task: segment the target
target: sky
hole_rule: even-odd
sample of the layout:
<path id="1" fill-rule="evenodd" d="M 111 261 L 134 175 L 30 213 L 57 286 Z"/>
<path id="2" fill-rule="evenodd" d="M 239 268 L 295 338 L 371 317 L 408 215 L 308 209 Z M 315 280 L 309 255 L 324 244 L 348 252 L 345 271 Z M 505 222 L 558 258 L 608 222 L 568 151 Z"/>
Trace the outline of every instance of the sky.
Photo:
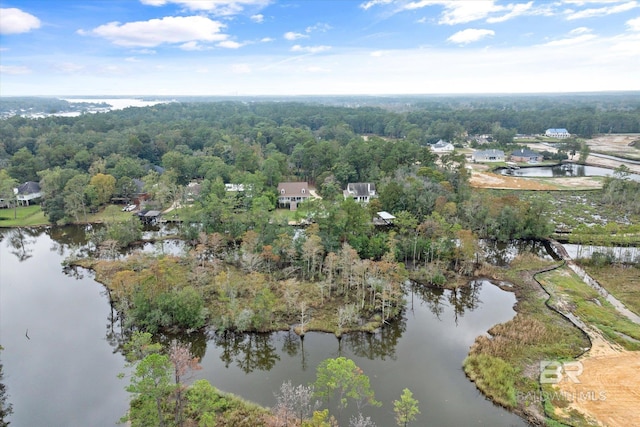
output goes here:
<path id="1" fill-rule="evenodd" d="M 437 0 L 0 0 L 0 96 L 187 95 L 388 95 L 506 93 L 559 93 L 640 90 L 640 1 L 618 0 L 443 1 Z"/>

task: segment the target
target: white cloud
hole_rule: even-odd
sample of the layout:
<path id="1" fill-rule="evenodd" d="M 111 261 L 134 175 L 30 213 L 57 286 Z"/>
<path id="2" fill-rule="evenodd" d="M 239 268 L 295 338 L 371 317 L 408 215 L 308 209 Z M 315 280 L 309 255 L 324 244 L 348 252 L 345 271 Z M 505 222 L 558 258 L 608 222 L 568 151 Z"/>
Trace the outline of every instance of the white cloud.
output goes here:
<path id="1" fill-rule="evenodd" d="M 439 5 L 444 7 L 444 10 L 439 21 L 440 24 L 454 25 L 471 22 L 477 20 L 484 19 L 492 13 L 513 9 L 514 5 L 504 6 L 497 6 L 493 0 L 461 1 L 425 0 L 420 0 L 408 3 L 404 5 L 404 9 L 411 10 L 423 8 L 428 6 Z"/>
<path id="2" fill-rule="evenodd" d="M 194 11 L 205 11 L 220 15 L 233 15 L 242 12 L 246 6 L 252 6 L 263 7 L 268 5 L 272 0 L 140 0 L 143 4 L 151 6 L 164 6 L 168 4 L 175 4 L 183 7 L 186 9 Z"/>
<path id="3" fill-rule="evenodd" d="M 360 3 L 360 7 L 365 10 L 367 10 L 372 7 L 374 6 L 381 5 L 385 5 L 393 2 L 393 0 L 370 0 L 366 2 L 361 4 Z"/>
<path id="4" fill-rule="evenodd" d="M 200 51 L 205 50 L 205 47 L 197 42 L 198 41 L 191 41 L 184 43 L 179 46 L 181 50 L 188 51 Z"/>
<path id="5" fill-rule="evenodd" d="M 106 39 L 117 45 L 126 46 L 154 47 L 166 43 L 171 44 L 193 42 L 200 42 L 223 41 L 228 36 L 219 32 L 226 26 L 221 23 L 202 16 L 189 16 L 187 17 L 167 17 L 160 19 L 152 19 L 148 21 L 139 21 L 122 24 L 118 22 L 112 22 L 95 28 L 89 31 L 79 30 L 78 33 L 82 35 L 95 35 Z"/>
<path id="6" fill-rule="evenodd" d="M 255 14 L 257 15 L 253 15 L 249 18 L 254 22 L 259 23 L 262 23 L 264 20 L 264 15 L 260 14 Z"/>
<path id="7" fill-rule="evenodd" d="M 135 57 L 128 57 L 124 59 L 126 60 L 124 61 L 129 62 L 136 63 L 141 62 L 140 59 L 139 59 Z"/>
<path id="8" fill-rule="evenodd" d="M 332 28 L 331 26 L 325 23 L 318 23 L 314 25 L 307 27 L 305 30 L 306 33 L 317 32 L 325 32 Z"/>
<path id="9" fill-rule="evenodd" d="M 510 4 L 506 7 L 511 9 L 509 12 L 499 17 L 490 17 L 485 21 L 488 23 L 496 23 L 503 22 L 508 20 L 525 14 L 532 9 L 533 2 L 531 1 L 523 4 L 516 4 L 514 5 Z"/>
<path id="10" fill-rule="evenodd" d="M 285 33 L 283 37 L 287 40 L 293 41 L 301 38 L 306 38 L 309 36 L 301 33 L 291 32 L 292 31 Z"/>
<path id="11" fill-rule="evenodd" d="M 230 40 L 226 40 L 217 44 L 217 46 L 230 49 L 237 49 L 243 46 L 244 46 L 244 44 L 234 41 Z"/>
<path id="12" fill-rule="evenodd" d="M 131 51 L 134 53 L 148 55 L 153 55 L 157 53 L 155 50 L 151 49 L 136 49 Z"/>
<path id="13" fill-rule="evenodd" d="M 265 37 L 261 39 L 260 42 L 272 42 L 276 40 L 270 37 Z"/>
<path id="14" fill-rule="evenodd" d="M 625 3 L 613 6 L 607 6 L 599 8 L 595 8 L 585 9 L 577 12 L 571 11 L 568 15 L 566 19 L 571 20 L 588 18 L 604 16 L 628 11 L 640 6 L 637 1 L 630 1 Z"/>
<path id="15" fill-rule="evenodd" d="M 633 31 L 640 31 L 640 17 L 632 19 L 631 19 L 626 22 L 626 24 L 632 32 Z"/>
<path id="16" fill-rule="evenodd" d="M 458 44 L 466 44 L 480 40 L 486 37 L 495 35 L 495 32 L 493 30 L 483 29 L 465 29 L 454 34 L 447 39 L 447 41 Z"/>
<path id="17" fill-rule="evenodd" d="M 10 66 L 0 65 L 0 74 L 22 75 L 31 73 L 31 71 L 28 67 L 24 66 Z"/>
<path id="18" fill-rule="evenodd" d="M 574 35 L 584 34 L 586 33 L 590 33 L 593 31 L 589 28 L 585 27 L 579 27 L 570 31 L 569 34 Z"/>
<path id="19" fill-rule="evenodd" d="M 16 34 L 28 32 L 32 30 L 40 28 L 40 20 L 35 16 L 16 8 L 2 8 L 0 11 L 0 34 Z"/>
<path id="20" fill-rule="evenodd" d="M 386 53 L 385 51 L 379 50 L 378 51 L 374 51 L 370 53 L 370 56 L 375 57 L 381 57 L 385 55 Z"/>
<path id="21" fill-rule="evenodd" d="M 321 52 L 326 51 L 331 49 L 331 47 L 329 46 L 324 45 L 314 46 L 308 46 L 294 45 L 291 49 L 292 52 L 318 53 Z"/>
<path id="22" fill-rule="evenodd" d="M 597 37 L 592 34 L 583 34 L 574 37 L 570 37 L 562 39 L 551 41 L 543 45 L 545 46 L 567 46 L 580 44 L 594 39 Z"/>

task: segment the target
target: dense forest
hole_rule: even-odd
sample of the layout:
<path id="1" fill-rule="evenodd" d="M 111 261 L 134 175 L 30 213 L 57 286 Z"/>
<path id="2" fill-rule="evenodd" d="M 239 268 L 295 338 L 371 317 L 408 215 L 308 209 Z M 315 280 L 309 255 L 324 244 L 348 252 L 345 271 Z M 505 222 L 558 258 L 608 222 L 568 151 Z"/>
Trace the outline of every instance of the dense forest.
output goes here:
<path id="1" fill-rule="evenodd" d="M 36 180 L 42 189 L 41 206 L 50 223 L 80 223 L 107 205 L 137 203 L 140 210 L 157 210 L 176 223 L 176 234 L 187 243 L 183 255 L 136 253 L 122 259 L 118 251 L 142 238 L 142 222 L 134 216 L 90 229 L 88 246 L 70 257 L 65 268 L 92 267 L 97 280 L 105 284 L 125 332 L 118 339 L 125 350 L 128 339 L 140 333 L 189 332 L 206 328 L 220 332 L 270 331 L 292 327 L 301 335 L 313 329 L 341 334 L 355 330 L 374 331 L 403 312 L 406 279 L 433 286 L 455 286 L 457 279 L 472 276 L 483 261 L 479 239 L 547 238 L 553 230 L 548 213 L 554 207 L 540 198 L 522 197 L 516 192 L 471 191 L 465 156 L 454 152 L 436 156 L 430 145 L 442 139 L 458 146 L 478 144 L 473 135 L 486 135 L 484 148 L 516 149 L 518 133 L 534 139 L 548 128 L 564 127 L 577 136 L 556 144 L 561 155 L 581 149 L 579 138 L 599 133 L 640 133 L 640 102 L 636 95 L 614 94 L 561 97 L 332 98 L 295 103 L 288 100 L 207 101 L 195 98 L 146 107 L 68 117 L 27 118 L 16 115 L 0 120 L 0 199 L 8 200 L 19 183 Z M 177 370 L 195 369 L 198 360 L 174 346 L 168 354 L 140 354 L 129 390 L 135 396 L 127 420 L 138 426 L 150 419 L 181 425 L 185 419 L 197 419 L 218 409 L 197 406 L 217 402 L 231 408 L 237 404 L 202 382 L 183 389 Z M 300 204 L 296 212 L 278 208 L 278 184 L 284 181 L 306 181 L 319 196 Z M 638 199 L 638 183 L 608 177 L 601 195 L 602 202 L 629 210 L 628 201 Z M 342 195 L 347 183 L 374 183 L 378 196 L 365 205 Z M 38 101 L 33 107 L 65 111 L 64 102 Z M 393 224 L 377 223 L 372 219 L 382 211 L 393 214 Z M 147 386 L 153 375 L 167 387 Z M 360 368 L 348 367 L 358 381 L 362 380 Z M 408 410 L 417 410 L 407 389 Z M 254 419 L 266 416 L 255 407 Z M 304 420 L 316 414 L 310 413 L 296 417 Z"/>

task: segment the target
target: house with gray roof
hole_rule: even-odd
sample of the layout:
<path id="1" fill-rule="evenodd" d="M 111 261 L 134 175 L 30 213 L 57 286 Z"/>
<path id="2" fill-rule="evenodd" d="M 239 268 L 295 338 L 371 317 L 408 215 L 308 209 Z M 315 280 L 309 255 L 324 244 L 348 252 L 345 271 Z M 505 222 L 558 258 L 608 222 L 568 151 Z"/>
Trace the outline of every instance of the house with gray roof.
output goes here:
<path id="1" fill-rule="evenodd" d="M 543 160 L 543 156 L 541 153 L 522 148 L 513 151 L 510 156 L 512 162 L 521 163 L 533 163 L 538 162 Z"/>
<path id="2" fill-rule="evenodd" d="M 27 181 L 13 190 L 15 194 L 19 205 L 29 205 L 32 200 L 42 197 L 41 189 L 39 183 L 31 181 Z"/>
<path id="3" fill-rule="evenodd" d="M 438 142 L 432 145 L 431 146 L 431 150 L 435 152 L 450 152 L 454 151 L 455 147 L 450 142 L 442 141 L 444 140 L 439 140 Z"/>
<path id="4" fill-rule="evenodd" d="M 505 155 L 504 151 L 496 149 L 491 149 L 489 150 L 478 150 L 472 153 L 472 160 L 475 162 L 505 162 Z"/>

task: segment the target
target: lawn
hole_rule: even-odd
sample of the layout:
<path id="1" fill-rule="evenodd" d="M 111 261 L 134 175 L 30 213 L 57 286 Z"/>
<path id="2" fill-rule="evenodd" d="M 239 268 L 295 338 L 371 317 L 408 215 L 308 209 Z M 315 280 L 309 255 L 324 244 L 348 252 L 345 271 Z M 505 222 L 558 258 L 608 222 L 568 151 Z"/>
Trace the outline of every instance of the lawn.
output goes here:
<path id="1" fill-rule="evenodd" d="M 48 225 L 49 222 L 42 211 L 40 205 L 30 205 L 32 206 L 19 207 L 16 209 L 0 209 L 0 227 L 26 227 Z"/>
<path id="2" fill-rule="evenodd" d="M 88 214 L 85 222 L 92 223 L 122 222 L 129 220 L 133 216 L 132 212 L 122 212 L 123 205 L 107 205 L 104 209 L 92 214 Z"/>

